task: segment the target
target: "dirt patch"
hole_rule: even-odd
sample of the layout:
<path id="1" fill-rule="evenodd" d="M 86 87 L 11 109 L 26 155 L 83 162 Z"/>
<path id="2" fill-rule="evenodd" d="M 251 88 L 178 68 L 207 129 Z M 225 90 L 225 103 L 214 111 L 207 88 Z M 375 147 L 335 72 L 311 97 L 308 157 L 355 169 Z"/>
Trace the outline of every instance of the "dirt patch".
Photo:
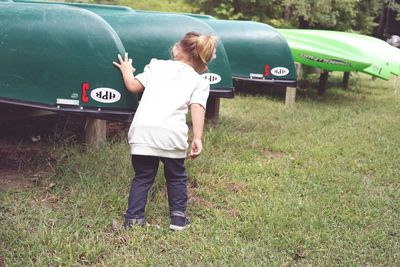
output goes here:
<path id="1" fill-rule="evenodd" d="M 107 139 L 122 138 L 126 138 L 127 136 L 130 125 L 130 123 L 116 122 L 107 122 Z"/>
<path id="2" fill-rule="evenodd" d="M 266 150 L 262 152 L 264 153 L 263 154 L 266 158 L 271 159 L 277 159 L 282 158 L 286 156 L 288 156 L 288 154 L 284 152 L 278 151 L 274 151 Z"/>
<path id="3" fill-rule="evenodd" d="M 46 173 L 53 164 L 62 164 L 62 161 L 54 156 L 54 147 L 64 146 L 69 144 L 84 143 L 84 131 L 86 119 L 83 117 L 56 115 L 37 117 L 6 122 L 0 122 L 0 191 L 23 189 L 30 186 L 38 177 L 38 173 Z M 126 137 L 129 127 L 129 123 L 111 122 L 107 122 L 107 139 L 120 138 Z"/>
<path id="4" fill-rule="evenodd" d="M 240 217 L 240 213 L 239 211 L 235 209 L 229 208 L 225 205 L 221 203 L 217 203 L 209 200 L 196 194 L 196 189 L 198 186 L 197 182 L 195 187 L 191 186 L 194 185 L 191 183 L 188 188 L 188 196 L 189 200 L 188 203 L 192 205 L 193 204 L 199 205 L 205 208 L 212 209 L 217 209 L 223 211 L 227 216 L 235 218 L 239 218 Z"/>
<path id="5" fill-rule="evenodd" d="M 30 174 L 17 171 L 7 170 L 0 170 L 0 192 L 4 192 L 10 190 L 14 191 L 20 189 L 28 188 L 32 185 L 32 181 L 29 177 L 29 175 Z"/>
<path id="6" fill-rule="evenodd" d="M 230 192 L 235 193 L 240 193 L 246 190 L 247 186 L 243 183 L 235 182 L 230 182 L 226 184 L 225 185 L 226 189 Z"/>
<path id="7" fill-rule="evenodd" d="M 16 142 L 2 140 L 0 143 L 0 192 L 10 190 L 14 191 L 26 189 L 28 188 L 37 180 L 49 169 L 49 164 L 56 162 L 50 150 L 46 145 L 38 144 L 26 145 Z"/>
<path id="8" fill-rule="evenodd" d="M 28 188 L 44 173 L 48 171 L 50 165 L 56 162 L 49 145 L 35 142 L 28 143 L 22 141 L 17 138 L 14 140 L 9 139 L 7 140 L 0 140 L 0 191 L 6 191 L 10 190 L 14 191 Z"/>
<path id="9" fill-rule="evenodd" d="M 65 116 L 59 116 L 52 115 L 48 116 L 22 119 L 5 122 L 0 122 L 0 191 L 13 190 L 20 190 L 29 187 L 38 177 L 38 173 L 42 173 L 47 171 L 50 165 L 55 164 L 56 160 L 53 154 L 53 150 L 58 142 L 67 143 L 82 140 L 83 134 L 79 134 L 84 127 L 82 119 Z"/>
<path id="10" fill-rule="evenodd" d="M 22 171 L 30 169 L 35 169 L 35 166 L 49 162 L 53 162 L 55 160 L 49 151 L 49 148 L 44 145 L 33 144 L 29 145 L 24 145 L 24 147 L 18 144 L 7 142 L 9 143 L 0 142 L 0 170 L 7 170 Z"/>

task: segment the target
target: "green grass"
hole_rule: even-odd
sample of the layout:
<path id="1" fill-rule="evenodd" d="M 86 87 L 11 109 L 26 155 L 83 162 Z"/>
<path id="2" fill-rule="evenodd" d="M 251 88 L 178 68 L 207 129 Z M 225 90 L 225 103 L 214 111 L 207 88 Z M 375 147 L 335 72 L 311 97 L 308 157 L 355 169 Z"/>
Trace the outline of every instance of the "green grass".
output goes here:
<path id="1" fill-rule="evenodd" d="M 128 147 L 125 140 L 114 140 L 99 149 L 86 150 L 80 145 L 49 144 L 57 157 L 47 172 L 36 178 L 29 189 L 13 190 L 0 193 L 0 257 L 4 258 L 5 266 L 136 266 L 140 265 L 165 266 L 400 266 L 399 192 L 400 164 L 400 94 L 395 95 L 390 83 L 355 75 L 349 91 L 337 88 L 338 78 L 334 77 L 326 96 L 316 100 L 303 95 L 314 94 L 310 90 L 298 97 L 296 105 L 285 107 L 281 98 L 238 95 L 234 100 L 222 99 L 219 127 L 208 127 L 205 133 L 204 152 L 198 160 L 186 162 L 190 178 L 190 197 L 188 211 L 193 223 L 187 231 L 176 233 L 168 230 L 168 211 L 165 186 L 161 171 L 151 192 L 146 216 L 150 222 L 159 224 L 161 228 L 137 228 L 127 231 L 120 229 L 125 209 L 132 172 Z"/>

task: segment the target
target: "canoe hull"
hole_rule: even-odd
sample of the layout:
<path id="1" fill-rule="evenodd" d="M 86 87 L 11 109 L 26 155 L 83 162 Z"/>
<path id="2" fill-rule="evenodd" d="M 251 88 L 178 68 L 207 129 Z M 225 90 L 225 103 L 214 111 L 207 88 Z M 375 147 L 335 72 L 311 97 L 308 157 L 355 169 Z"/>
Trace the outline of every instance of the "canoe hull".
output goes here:
<path id="1" fill-rule="evenodd" d="M 137 95 L 127 92 L 120 75 L 110 63 L 114 60 L 117 53 L 125 53 L 125 49 L 117 34 L 103 19 L 89 11 L 72 7 L 60 6 L 41 6 L 32 4 L 18 4 L 10 2 L 0 2 L 0 35 L 1 39 L 0 48 L 0 57 L 2 61 L 0 68 L 0 102 L 24 106 L 36 107 L 48 110 L 81 114 L 89 113 L 98 118 L 110 117 L 106 113 L 122 114 L 117 119 L 130 120 L 138 104 Z"/>
<path id="2" fill-rule="evenodd" d="M 242 81 L 270 83 L 279 85 L 292 86 L 296 86 L 296 71 L 293 59 L 288 45 L 284 37 L 275 29 L 268 25 L 260 23 L 248 21 L 220 20 L 207 15 L 189 14 L 183 14 L 196 19 L 205 23 L 215 30 L 217 35 L 221 40 L 224 46 L 229 59 L 233 79 Z M 172 13 L 144 11 L 137 11 L 138 13 L 166 15 Z"/>
<path id="3" fill-rule="evenodd" d="M 137 12 L 127 7 L 90 4 L 53 2 L 40 2 L 23 0 L 14 2 L 29 3 L 34 3 L 44 5 L 65 5 L 87 10 L 96 14 L 102 18 L 115 30 L 122 42 L 125 48 L 133 58 L 137 72 L 141 72 L 152 58 L 165 59 L 171 59 L 170 51 L 174 44 L 182 38 L 187 32 L 196 31 L 205 34 L 212 34 L 217 35 L 215 31 L 205 23 L 196 19 L 182 15 L 170 13 L 144 12 Z M 234 97 L 233 85 L 231 78 L 231 70 L 223 43 L 220 40 L 216 51 L 218 56 L 209 66 L 209 73 L 204 75 L 205 78 L 219 76 L 218 83 L 210 79 L 210 95 L 217 97 L 230 98 Z"/>
<path id="4" fill-rule="evenodd" d="M 296 61 L 306 65 L 317 67 L 327 70 L 340 71 L 359 71 L 381 79 L 388 80 L 393 75 L 400 75 L 400 51 L 381 40 L 373 37 L 352 33 L 321 30 L 280 30 L 288 40 Z M 363 61 L 369 65 L 355 64 L 348 65 L 352 68 L 334 67 L 319 64 L 314 62 L 305 61 L 298 55 L 309 51 L 314 55 L 319 52 L 325 53 L 320 58 L 334 57 L 350 63 L 355 61 L 359 63 Z"/>
<path id="5" fill-rule="evenodd" d="M 354 71 L 359 71 L 371 65 L 370 61 L 357 47 L 343 43 L 333 39 L 331 39 L 323 35 L 314 35 L 311 30 L 305 32 L 302 30 L 289 30 L 281 29 L 279 30 L 288 41 L 293 56 L 295 61 L 305 65 L 331 71 L 341 71 L 345 72 Z"/>

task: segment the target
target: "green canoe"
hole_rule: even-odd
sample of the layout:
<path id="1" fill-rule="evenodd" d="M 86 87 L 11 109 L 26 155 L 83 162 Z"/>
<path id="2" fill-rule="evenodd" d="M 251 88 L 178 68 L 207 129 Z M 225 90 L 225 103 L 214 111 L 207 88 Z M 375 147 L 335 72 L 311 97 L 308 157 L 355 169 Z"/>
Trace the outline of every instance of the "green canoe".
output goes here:
<path id="1" fill-rule="evenodd" d="M 128 92 L 125 88 L 121 76 L 110 63 L 114 60 L 117 53 L 125 53 L 125 49 L 120 39 L 112 27 L 100 17 L 89 11 L 68 6 L 52 5 L 18 4 L 17 3 L 0 1 L 0 57 L 1 61 L 0 70 L 0 103 L 39 108 L 52 111 L 82 114 L 90 117 L 121 120 L 130 120 L 138 104 L 137 96 Z"/>
<path id="2" fill-rule="evenodd" d="M 286 40 L 279 32 L 272 27 L 265 24 L 249 21 L 220 20 L 207 15 L 184 14 L 205 22 L 215 30 L 218 36 L 222 41 L 227 52 L 232 72 L 232 78 L 235 80 L 242 80 L 256 82 L 264 82 L 287 86 L 295 86 L 296 82 L 296 71 L 292 55 Z M 162 12 L 136 11 L 141 13 L 162 14 L 167 14 Z"/>
<path id="3" fill-rule="evenodd" d="M 111 25 L 121 40 L 125 48 L 133 58 L 136 69 L 140 72 L 144 67 L 152 58 L 167 59 L 171 58 L 170 51 L 174 44 L 182 38 L 188 31 L 196 31 L 205 34 L 217 34 L 214 30 L 205 23 L 196 19 L 187 16 L 175 14 L 162 14 L 137 12 L 127 7 L 103 5 L 72 3 L 64 3 L 29 1 L 23 0 L 14 2 L 51 5 L 55 4 L 72 6 L 90 11 L 100 16 Z M 232 98 L 234 95 L 231 70 L 223 42 L 219 41 L 217 52 L 217 59 L 212 62 L 209 66 L 209 72 L 202 75 L 210 81 L 210 95 L 217 97 Z"/>
<path id="4" fill-rule="evenodd" d="M 137 95 L 129 93 L 124 86 L 120 73 L 112 64 L 118 53 L 123 54 L 128 50 L 134 60 L 139 73 L 152 58 L 170 59 L 170 49 L 186 32 L 195 30 L 200 32 L 215 34 L 214 30 L 206 24 L 196 19 L 181 15 L 167 15 L 163 16 L 137 13 L 129 8 L 98 5 L 68 4 L 22 1 L 0 1 L 0 57 L 3 64 L 0 65 L 0 105 L 22 106 L 62 113 L 73 113 L 89 117 L 113 120 L 130 121 L 138 105 Z M 218 58 L 209 65 L 211 73 L 203 74 L 204 78 L 210 80 L 211 94 L 215 98 L 223 97 L 232 98 L 234 94 L 229 63 L 223 44 L 220 43 L 217 50 Z M 181 22 L 178 28 L 177 21 Z"/>

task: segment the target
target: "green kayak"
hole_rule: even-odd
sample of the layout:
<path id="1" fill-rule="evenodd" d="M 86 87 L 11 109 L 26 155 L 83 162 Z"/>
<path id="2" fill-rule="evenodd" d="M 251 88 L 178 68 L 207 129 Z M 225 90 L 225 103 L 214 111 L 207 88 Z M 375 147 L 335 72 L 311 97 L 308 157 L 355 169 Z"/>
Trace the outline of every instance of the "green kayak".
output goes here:
<path id="1" fill-rule="evenodd" d="M 377 38 L 369 36 L 351 33 L 344 32 L 328 31 L 317 31 L 316 34 L 323 34 L 331 37 L 346 43 L 350 43 L 357 44 L 360 48 L 367 56 L 371 58 L 372 62 L 371 66 L 362 71 L 366 73 L 380 78 L 389 79 L 391 75 L 400 75 L 400 50 L 390 45 L 386 42 Z"/>
<path id="2" fill-rule="evenodd" d="M 287 40 L 295 61 L 305 65 L 318 68 L 329 71 L 341 71 L 345 72 L 354 71 L 360 71 L 371 65 L 371 60 L 365 56 L 365 55 L 357 46 L 349 44 L 321 35 L 314 34 L 313 30 L 302 30 L 280 29 L 279 30 Z"/>
<path id="3" fill-rule="evenodd" d="M 309 66 L 318 67 L 325 70 L 348 71 L 359 71 L 386 80 L 390 79 L 391 75 L 400 75 L 400 51 L 379 39 L 368 36 L 357 34 L 344 32 L 320 30 L 280 30 L 288 40 L 296 61 Z M 318 57 L 312 53 L 321 52 L 322 49 L 326 56 L 348 62 L 352 69 L 340 68 L 332 68 L 328 66 L 305 60 L 298 55 L 306 52 L 316 57 Z M 365 63 L 371 63 L 367 66 L 357 65 L 353 61 L 361 62 L 360 57 L 363 58 Z"/>

